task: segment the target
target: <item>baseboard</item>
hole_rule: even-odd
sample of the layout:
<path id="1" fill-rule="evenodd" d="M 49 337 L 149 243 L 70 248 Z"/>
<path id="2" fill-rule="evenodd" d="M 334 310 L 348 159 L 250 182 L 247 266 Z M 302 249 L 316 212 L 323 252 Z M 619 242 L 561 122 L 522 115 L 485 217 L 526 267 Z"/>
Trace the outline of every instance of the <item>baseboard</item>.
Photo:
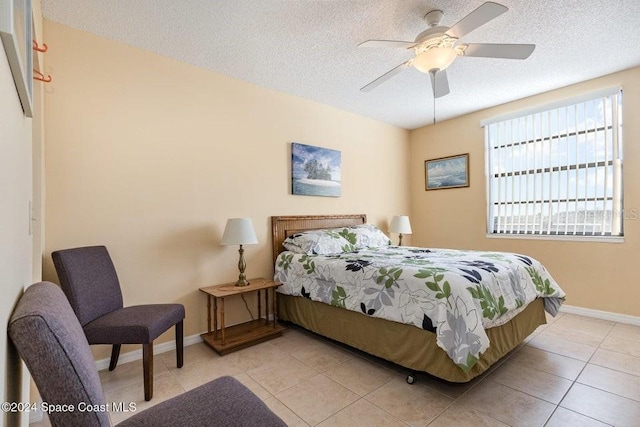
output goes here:
<path id="1" fill-rule="evenodd" d="M 579 307 L 568 305 L 562 305 L 559 311 L 566 313 L 580 315 L 599 319 L 640 326 L 640 317 L 598 310 Z"/>
<path id="2" fill-rule="evenodd" d="M 121 354 L 118 360 L 118 364 L 130 362 L 142 359 L 142 349 L 137 350 Z M 175 350 L 175 341 L 171 340 L 154 346 L 153 351 L 155 355 Z M 184 346 L 187 346 L 198 343 L 203 341 L 199 333 L 184 338 L 183 341 Z M 96 361 L 96 366 L 99 371 L 109 368 L 110 358 L 105 358 Z"/>

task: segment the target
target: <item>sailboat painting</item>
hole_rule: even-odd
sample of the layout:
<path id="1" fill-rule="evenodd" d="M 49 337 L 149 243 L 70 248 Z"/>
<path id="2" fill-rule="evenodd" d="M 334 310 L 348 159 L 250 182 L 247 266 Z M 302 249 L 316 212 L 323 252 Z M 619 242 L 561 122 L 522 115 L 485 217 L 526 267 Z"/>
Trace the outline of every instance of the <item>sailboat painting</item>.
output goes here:
<path id="1" fill-rule="evenodd" d="M 293 142 L 291 145 L 292 163 L 291 161 L 292 172 L 291 176 L 292 184 L 292 194 L 297 195 L 340 197 L 341 193 L 341 152 L 336 150 L 302 144 Z"/>

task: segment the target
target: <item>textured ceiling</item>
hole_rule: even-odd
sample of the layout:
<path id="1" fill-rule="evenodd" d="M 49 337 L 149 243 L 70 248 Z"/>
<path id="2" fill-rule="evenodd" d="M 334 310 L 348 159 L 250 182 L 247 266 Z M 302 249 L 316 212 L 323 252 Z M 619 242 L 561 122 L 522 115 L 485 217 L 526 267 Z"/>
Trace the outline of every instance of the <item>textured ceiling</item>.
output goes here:
<path id="1" fill-rule="evenodd" d="M 481 0 L 184 0 L 43 0 L 43 17 L 56 22 L 259 85 L 299 96 L 412 130 L 433 122 L 433 100 L 428 76 L 411 68 L 368 93 L 360 92 L 360 88 L 387 71 L 412 57 L 412 51 L 356 47 L 367 39 L 411 40 L 428 27 L 422 18 L 427 11 L 438 8 L 445 12 L 440 25 L 450 26 L 482 4 Z M 509 8 L 508 12 L 463 37 L 460 42 L 487 43 L 535 43 L 537 50 L 525 61 L 485 58 L 458 58 L 447 70 L 451 93 L 436 100 L 436 117 L 438 121 L 640 65 L 640 0 L 497 0 Z"/>

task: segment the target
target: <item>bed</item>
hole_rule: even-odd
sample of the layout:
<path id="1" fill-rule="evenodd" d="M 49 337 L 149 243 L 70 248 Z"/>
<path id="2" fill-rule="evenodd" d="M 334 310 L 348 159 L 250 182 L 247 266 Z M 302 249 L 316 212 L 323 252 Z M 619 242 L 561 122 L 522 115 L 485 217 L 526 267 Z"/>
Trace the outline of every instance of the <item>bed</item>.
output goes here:
<path id="1" fill-rule="evenodd" d="M 328 249 L 329 255 L 291 252 L 282 245 L 286 238 L 289 249 L 299 236 L 314 234 L 311 230 L 343 229 L 336 238 L 340 245 L 354 243 L 350 230 L 366 228 L 366 215 L 340 215 L 272 216 L 273 251 L 276 280 L 284 283 L 278 290 L 279 317 L 321 335 L 390 361 L 413 371 L 424 372 L 451 382 L 467 382 L 479 375 L 519 344 L 539 326 L 546 323 L 545 309 L 555 315 L 565 295 L 542 266 L 532 258 L 516 254 L 459 251 L 377 245 L 369 248 L 369 242 L 386 237 L 383 233 L 367 238 L 365 247 L 353 247 L 341 253 Z M 532 279 L 532 290 L 524 287 L 503 294 L 503 288 L 519 276 Z M 495 299 L 485 285 L 495 278 L 498 288 Z M 391 300 L 402 302 L 395 308 Z M 431 295 L 432 301 L 422 298 L 427 294 Z M 415 376 L 411 375 L 406 379 L 411 383 Z"/>

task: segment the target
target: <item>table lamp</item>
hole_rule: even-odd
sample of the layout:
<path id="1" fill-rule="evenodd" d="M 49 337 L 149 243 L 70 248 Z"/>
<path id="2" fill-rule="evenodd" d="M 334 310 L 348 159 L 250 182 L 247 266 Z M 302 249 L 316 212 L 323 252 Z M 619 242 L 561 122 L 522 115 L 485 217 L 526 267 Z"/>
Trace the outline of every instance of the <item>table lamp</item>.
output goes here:
<path id="1" fill-rule="evenodd" d="M 250 285 L 245 276 L 246 263 L 244 257 L 244 252 L 243 245 L 250 244 L 256 244 L 258 243 L 251 219 L 247 218 L 231 218 L 227 220 L 225 229 L 221 241 L 221 245 L 239 245 L 239 260 L 238 267 L 240 272 L 238 281 L 234 284 L 237 286 L 245 286 Z"/>
<path id="2" fill-rule="evenodd" d="M 399 233 L 399 241 L 398 246 L 402 246 L 402 242 L 403 234 L 412 234 L 412 230 L 408 216 L 393 216 L 390 226 L 390 232 L 395 233 Z"/>

